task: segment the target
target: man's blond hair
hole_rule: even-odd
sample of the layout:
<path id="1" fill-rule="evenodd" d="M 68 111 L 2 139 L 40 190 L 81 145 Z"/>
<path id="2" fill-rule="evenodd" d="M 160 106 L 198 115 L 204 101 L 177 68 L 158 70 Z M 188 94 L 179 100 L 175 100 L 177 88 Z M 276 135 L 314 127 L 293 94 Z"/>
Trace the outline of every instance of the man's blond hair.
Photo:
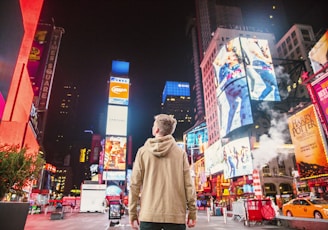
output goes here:
<path id="1" fill-rule="evenodd" d="M 159 133 L 164 136 L 169 135 L 174 133 L 177 124 L 177 120 L 172 116 L 174 115 L 160 114 L 159 114 L 154 117 L 155 121 L 156 124 L 159 130 Z"/>

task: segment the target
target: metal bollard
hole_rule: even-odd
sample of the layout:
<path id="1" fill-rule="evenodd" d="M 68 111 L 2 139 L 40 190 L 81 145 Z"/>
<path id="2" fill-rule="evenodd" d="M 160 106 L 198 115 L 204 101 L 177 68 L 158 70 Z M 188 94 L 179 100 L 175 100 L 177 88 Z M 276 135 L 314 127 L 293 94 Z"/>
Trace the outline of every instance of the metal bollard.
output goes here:
<path id="1" fill-rule="evenodd" d="M 222 208 L 223 212 L 224 222 L 226 225 L 227 221 L 227 208 L 225 207 Z"/>

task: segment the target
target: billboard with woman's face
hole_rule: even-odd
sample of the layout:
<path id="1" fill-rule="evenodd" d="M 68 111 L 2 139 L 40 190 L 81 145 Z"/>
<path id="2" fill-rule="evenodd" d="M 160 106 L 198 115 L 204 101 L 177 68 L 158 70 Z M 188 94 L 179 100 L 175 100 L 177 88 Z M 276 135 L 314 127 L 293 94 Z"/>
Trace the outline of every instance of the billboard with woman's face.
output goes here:
<path id="1" fill-rule="evenodd" d="M 220 135 L 223 137 L 227 135 L 232 131 L 242 126 L 248 125 L 253 123 L 253 120 L 250 100 L 243 57 L 239 39 L 238 37 L 228 41 L 219 51 L 213 63 L 216 75 L 215 81 L 216 85 L 216 94 L 218 98 L 218 111 L 219 117 Z"/>

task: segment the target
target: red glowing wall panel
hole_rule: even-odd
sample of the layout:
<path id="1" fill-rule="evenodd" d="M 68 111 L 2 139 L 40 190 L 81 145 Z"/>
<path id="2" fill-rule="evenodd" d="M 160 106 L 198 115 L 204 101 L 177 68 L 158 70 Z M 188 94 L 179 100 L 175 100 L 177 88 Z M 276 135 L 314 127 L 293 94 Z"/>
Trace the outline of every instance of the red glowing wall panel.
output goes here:
<path id="1" fill-rule="evenodd" d="M 10 85 L 7 98 L 5 98 L 5 107 L 3 113 L 2 120 L 0 124 L 0 143 L 15 144 L 20 144 L 18 145 L 26 144 L 32 146 L 36 149 L 38 148 L 35 136 L 29 127 L 28 123 L 31 107 L 33 95 L 32 88 L 27 71 L 27 63 L 33 40 L 43 3 L 43 0 L 19 0 L 24 31 L 22 41 L 19 48 L 19 51 L 12 77 L 8 75 Z M 16 5 L 17 2 L 6 3 Z M 12 29 L 15 30 L 14 26 Z"/>

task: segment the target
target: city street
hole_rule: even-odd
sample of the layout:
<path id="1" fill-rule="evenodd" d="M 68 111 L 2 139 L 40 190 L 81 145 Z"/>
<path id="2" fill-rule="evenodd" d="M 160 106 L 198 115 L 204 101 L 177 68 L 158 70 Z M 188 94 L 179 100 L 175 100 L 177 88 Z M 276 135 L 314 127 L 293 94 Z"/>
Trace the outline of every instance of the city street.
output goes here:
<path id="1" fill-rule="evenodd" d="M 25 230 L 42 230 L 46 229 L 69 230 L 88 230 L 92 229 L 101 230 L 108 230 L 112 229 L 123 230 L 131 229 L 130 225 L 128 222 L 128 216 L 126 215 L 123 216 L 118 225 L 114 226 L 110 226 L 110 221 L 108 218 L 108 213 L 80 213 L 76 212 L 70 213 L 69 212 L 64 214 L 64 219 L 58 220 L 50 220 L 50 214 L 45 215 L 44 213 L 31 215 L 28 216 L 25 227 Z M 250 227 L 244 226 L 243 222 L 236 221 L 228 217 L 225 224 L 223 216 L 210 216 L 209 221 L 205 211 L 201 210 L 198 213 L 198 217 L 197 226 L 191 229 L 198 230 L 203 230 L 238 229 L 250 229 Z M 258 223 L 251 226 L 251 228 L 260 229 L 289 229 L 268 224 L 268 223 Z"/>

